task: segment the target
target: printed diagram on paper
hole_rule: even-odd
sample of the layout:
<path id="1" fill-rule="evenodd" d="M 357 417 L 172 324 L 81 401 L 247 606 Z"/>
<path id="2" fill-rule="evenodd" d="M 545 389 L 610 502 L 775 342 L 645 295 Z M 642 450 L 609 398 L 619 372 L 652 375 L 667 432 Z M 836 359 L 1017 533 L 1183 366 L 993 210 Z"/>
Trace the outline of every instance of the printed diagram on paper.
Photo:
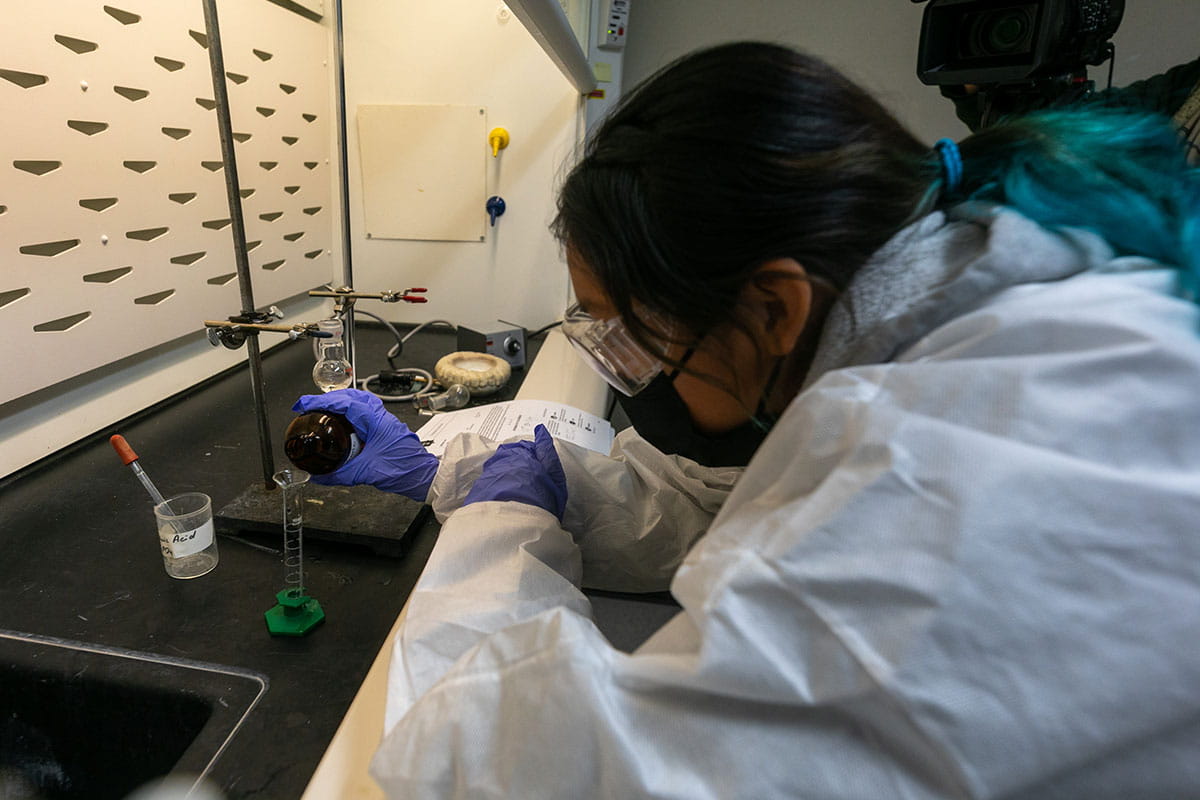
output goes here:
<path id="1" fill-rule="evenodd" d="M 559 403 L 533 400 L 514 400 L 438 414 L 418 430 L 418 435 L 429 452 L 441 458 L 447 443 L 460 433 L 471 432 L 489 440 L 500 441 L 515 438 L 533 439 L 533 428 L 542 423 L 554 437 L 605 454 L 610 453 L 614 432 L 608 421 L 573 407 Z"/>

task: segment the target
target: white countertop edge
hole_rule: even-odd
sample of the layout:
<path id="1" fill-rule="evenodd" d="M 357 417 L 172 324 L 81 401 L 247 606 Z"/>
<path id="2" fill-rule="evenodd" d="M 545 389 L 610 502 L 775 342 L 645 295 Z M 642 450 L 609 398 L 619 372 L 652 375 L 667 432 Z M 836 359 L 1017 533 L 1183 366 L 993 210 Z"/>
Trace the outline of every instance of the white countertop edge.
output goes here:
<path id="1" fill-rule="evenodd" d="M 300 800 L 385 800 L 385 794 L 369 775 L 368 766 L 382 739 L 389 665 L 395 637 L 405 616 L 406 605 L 395 621 L 346 714 L 317 767 Z"/>

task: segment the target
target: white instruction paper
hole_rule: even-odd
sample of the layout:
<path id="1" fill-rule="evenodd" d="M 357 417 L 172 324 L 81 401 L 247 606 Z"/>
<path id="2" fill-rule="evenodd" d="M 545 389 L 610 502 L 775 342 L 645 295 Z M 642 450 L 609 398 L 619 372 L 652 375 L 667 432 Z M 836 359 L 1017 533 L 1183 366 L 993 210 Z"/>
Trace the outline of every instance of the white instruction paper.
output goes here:
<path id="1" fill-rule="evenodd" d="M 606 420 L 565 404 L 538 400 L 513 400 L 437 414 L 417 431 L 422 443 L 430 453 L 441 458 L 448 442 L 460 433 L 471 432 L 489 440 L 500 441 L 517 437 L 532 439 L 534 428 L 541 423 L 556 438 L 605 454 L 610 452 L 614 435 L 611 424 Z"/>

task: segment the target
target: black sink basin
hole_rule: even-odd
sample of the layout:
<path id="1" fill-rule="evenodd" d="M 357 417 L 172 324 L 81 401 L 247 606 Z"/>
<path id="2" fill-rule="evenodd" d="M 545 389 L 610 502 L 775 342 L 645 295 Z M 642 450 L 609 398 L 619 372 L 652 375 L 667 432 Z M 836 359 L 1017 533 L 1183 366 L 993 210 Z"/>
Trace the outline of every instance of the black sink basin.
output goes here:
<path id="1" fill-rule="evenodd" d="M 168 774 L 185 775 L 199 784 L 267 688 L 267 677 L 251 671 L 28 634 L 0 631 L 0 797 L 77 798 L 119 800 L 149 781 Z"/>

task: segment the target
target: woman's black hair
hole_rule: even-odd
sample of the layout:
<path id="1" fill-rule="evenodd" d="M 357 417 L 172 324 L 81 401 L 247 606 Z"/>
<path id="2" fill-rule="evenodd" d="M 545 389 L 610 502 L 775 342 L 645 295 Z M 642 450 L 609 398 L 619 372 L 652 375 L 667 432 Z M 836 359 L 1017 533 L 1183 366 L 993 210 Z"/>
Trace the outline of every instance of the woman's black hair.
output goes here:
<path id="1" fill-rule="evenodd" d="M 935 207 L 974 199 L 1010 206 L 1049 228 L 1084 227 L 1102 235 L 1118 253 L 1142 254 L 1184 268 L 1184 281 L 1200 286 L 1200 176 L 1186 165 L 1184 148 L 1167 117 L 1097 106 L 1031 114 L 1003 121 L 960 142 L 965 177 L 956 193 L 944 191 L 939 159 L 863 89 L 820 60 L 779 45 L 747 42 L 718 46 L 683 57 L 635 88 L 597 129 L 561 189 L 553 232 L 594 274 L 633 335 L 647 346 L 658 333 L 639 311 L 652 311 L 684 328 L 679 338 L 698 337 L 738 320 L 736 305 L 742 290 L 767 261 L 792 257 L 814 278 L 842 291 L 872 254 L 907 223 Z"/>
<path id="2" fill-rule="evenodd" d="M 807 272 L 843 289 L 857 269 L 906 222 L 932 182 L 927 148 L 914 138 L 870 95 L 822 61 L 781 46 L 737 42 L 694 53 L 668 66 L 628 94 L 588 141 L 583 157 L 568 175 L 561 190 L 553 232 L 593 272 L 633 334 L 645 342 L 655 334 L 632 305 L 669 318 L 696 337 L 736 319 L 733 309 L 744 286 L 764 263 L 779 257 L 795 258 Z"/>

